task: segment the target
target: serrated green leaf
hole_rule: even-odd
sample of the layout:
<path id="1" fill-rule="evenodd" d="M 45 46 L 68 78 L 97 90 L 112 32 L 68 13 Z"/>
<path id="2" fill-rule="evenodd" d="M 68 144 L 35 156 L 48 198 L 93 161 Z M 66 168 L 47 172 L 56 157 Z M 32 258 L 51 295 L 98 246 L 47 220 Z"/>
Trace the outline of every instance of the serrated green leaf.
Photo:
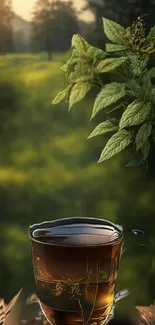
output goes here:
<path id="1" fill-rule="evenodd" d="M 103 108 L 104 108 L 116 102 L 120 99 L 125 96 L 125 85 L 124 83 L 120 84 L 122 83 L 113 82 L 104 86 L 101 91 L 96 98 L 94 105 L 92 114 L 91 119 Z"/>
<path id="2" fill-rule="evenodd" d="M 80 61 L 82 59 L 80 58 L 71 58 L 67 63 L 63 65 L 60 69 L 66 72 L 69 67 L 74 65 Z"/>
<path id="3" fill-rule="evenodd" d="M 67 94 L 66 89 L 58 93 L 52 102 L 52 105 L 58 104 L 59 103 L 63 100 L 65 99 L 66 95 Z"/>
<path id="4" fill-rule="evenodd" d="M 116 119 L 111 119 L 113 120 L 107 120 L 99 124 L 93 131 L 89 136 L 88 139 L 89 139 L 98 135 L 104 134 L 110 132 L 117 130 L 118 130 L 118 126 L 115 125 L 114 122 L 116 123 Z"/>
<path id="5" fill-rule="evenodd" d="M 146 67 L 148 62 L 148 58 L 147 55 L 145 59 L 143 59 L 139 60 L 139 57 L 137 55 L 133 55 L 133 53 L 130 55 L 129 55 L 131 67 L 133 74 L 134 78 L 135 77 L 139 76 L 141 79 L 142 73 L 146 72 Z"/>
<path id="6" fill-rule="evenodd" d="M 72 48 L 75 48 L 76 50 L 86 52 L 89 47 L 89 46 L 88 42 L 85 41 L 83 37 L 78 34 L 74 34 L 72 38 Z"/>
<path id="7" fill-rule="evenodd" d="M 151 68 L 148 72 L 148 75 L 150 79 L 155 78 L 155 67 Z"/>
<path id="8" fill-rule="evenodd" d="M 101 156 L 98 162 L 99 163 L 103 162 L 104 161 L 109 159 L 123 150 L 129 145 L 131 141 L 131 137 L 130 133 L 125 130 L 120 130 L 122 131 L 119 131 L 110 138 L 107 143 L 104 149 L 101 154 Z"/>
<path id="9" fill-rule="evenodd" d="M 52 102 L 52 105 L 58 104 L 59 103 L 63 100 L 65 99 L 69 92 L 72 86 L 70 85 L 68 85 L 64 90 L 58 93 Z"/>
<path id="10" fill-rule="evenodd" d="M 148 61 L 148 57 L 143 58 L 142 57 L 140 61 L 139 58 L 136 54 L 135 56 L 132 52 L 132 54 L 128 54 L 128 56 L 130 60 L 133 71 L 135 67 L 136 69 L 138 65 L 140 69 L 143 70 L 146 68 Z"/>
<path id="11" fill-rule="evenodd" d="M 106 110 L 106 113 L 109 113 L 107 114 L 111 113 L 116 110 L 120 108 L 124 108 L 125 107 L 125 103 L 121 102 L 123 103 L 120 103 L 116 106 L 110 109 Z"/>
<path id="12" fill-rule="evenodd" d="M 152 127 L 153 126 L 149 123 L 144 123 L 139 129 L 136 136 L 135 140 L 136 144 L 136 149 L 137 151 L 144 145 L 151 133 Z"/>
<path id="13" fill-rule="evenodd" d="M 142 145 L 141 150 L 143 161 L 146 161 L 147 160 L 150 149 L 150 144 L 148 140 L 147 140 L 143 146 Z"/>
<path id="14" fill-rule="evenodd" d="M 128 86 L 130 90 L 131 88 L 131 93 L 135 96 L 139 98 L 143 93 L 143 89 L 142 88 L 138 82 L 135 80 L 133 79 L 129 81 Z"/>
<path id="15" fill-rule="evenodd" d="M 88 91 L 90 90 L 91 86 L 90 82 L 78 82 L 80 83 L 76 83 L 73 87 L 70 94 L 69 101 L 69 109 L 71 109 L 71 108 L 75 103 L 80 101 L 80 100 L 84 98 Z"/>
<path id="16" fill-rule="evenodd" d="M 146 94 L 150 92 L 151 89 L 152 91 L 152 85 L 150 77 L 147 73 L 145 74 L 144 75 L 142 79 L 143 85 L 143 90 Z"/>
<path id="17" fill-rule="evenodd" d="M 145 47 L 143 50 L 142 48 L 142 52 L 147 54 L 151 54 L 155 52 L 154 46 L 154 42 L 151 41 L 150 43 L 152 44 L 148 45 L 148 47 Z"/>
<path id="18" fill-rule="evenodd" d="M 76 50 L 78 49 L 74 49 L 73 48 L 72 53 L 71 57 L 68 60 L 60 69 L 66 72 L 69 67 L 72 66 L 78 62 L 80 61 L 78 60 L 85 59 L 86 59 L 86 54 L 83 52 Z"/>
<path id="19" fill-rule="evenodd" d="M 88 80 L 92 78 L 93 76 L 93 71 L 86 60 L 82 59 L 75 65 L 75 66 L 70 68 L 67 72 L 66 76 L 68 80 L 68 81 L 73 83 L 76 82 L 81 79 L 86 80 L 86 79 Z"/>
<path id="20" fill-rule="evenodd" d="M 130 104 L 124 112 L 120 121 L 120 129 L 135 125 L 138 125 L 144 122 L 147 118 L 151 112 L 151 104 L 150 102 L 144 103 L 143 101 L 139 100 L 135 100 Z"/>
<path id="21" fill-rule="evenodd" d="M 133 167 L 131 168 L 136 167 L 137 167 L 143 164 L 141 163 L 143 162 L 134 160 L 130 162 L 124 167 Z"/>
<path id="22" fill-rule="evenodd" d="M 107 58 L 109 59 L 105 59 L 99 62 L 95 69 L 96 72 L 99 73 L 104 73 L 114 70 L 118 67 L 122 65 L 124 62 L 125 64 L 126 58 Z"/>
<path id="23" fill-rule="evenodd" d="M 155 103 L 155 88 L 152 88 L 151 95 L 151 100 L 153 103 L 154 105 Z"/>
<path id="24" fill-rule="evenodd" d="M 125 38 L 123 36 L 124 31 L 125 33 L 125 29 L 119 24 L 105 18 L 103 18 L 103 21 L 104 31 L 108 39 L 112 41 L 113 43 L 122 44 L 126 44 Z"/>
<path id="25" fill-rule="evenodd" d="M 119 52 L 124 51 L 127 49 L 127 45 L 123 45 L 115 44 L 107 43 L 106 46 L 106 52 L 112 53 L 117 52 L 115 53 Z"/>
<path id="26" fill-rule="evenodd" d="M 126 95 L 133 100 L 134 98 L 135 100 L 135 92 L 132 90 L 126 90 Z"/>
<path id="27" fill-rule="evenodd" d="M 65 64 L 59 68 L 61 69 L 61 70 L 65 72 L 67 71 L 67 67 L 68 67 L 67 63 Z"/>
<path id="28" fill-rule="evenodd" d="M 77 78 L 75 78 L 76 83 L 89 81 L 93 80 L 93 74 L 89 75 L 85 75 Z"/>
<path id="29" fill-rule="evenodd" d="M 87 54 L 89 57 L 93 57 L 94 59 L 94 57 L 98 59 L 101 59 L 105 57 L 106 55 L 106 53 L 102 50 L 98 48 L 94 47 L 90 45 L 89 46 L 87 50 Z"/>
<path id="30" fill-rule="evenodd" d="M 69 67 L 75 65 L 78 61 L 79 63 L 80 58 L 74 58 L 70 59 L 67 63 L 62 66 L 61 67 L 60 69 L 65 72 L 67 72 L 67 70 Z"/>
<path id="31" fill-rule="evenodd" d="M 152 26 L 148 35 L 147 39 L 149 42 L 154 41 L 155 41 L 155 26 L 153 26 L 153 28 Z"/>

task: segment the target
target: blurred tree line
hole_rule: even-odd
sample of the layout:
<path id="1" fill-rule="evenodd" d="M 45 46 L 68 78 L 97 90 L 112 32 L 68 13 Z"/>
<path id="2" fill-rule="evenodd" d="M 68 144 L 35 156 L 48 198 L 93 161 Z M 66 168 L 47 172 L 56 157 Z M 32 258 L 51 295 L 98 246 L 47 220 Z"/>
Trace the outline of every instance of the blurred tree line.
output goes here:
<path id="1" fill-rule="evenodd" d="M 12 8 L 11 4 L 11 0 L 0 0 L 0 53 L 4 54 L 5 53 L 12 52 L 13 50 L 13 37 L 12 24 L 11 24 L 13 16 Z"/>
<path id="2" fill-rule="evenodd" d="M 52 52 L 64 52 L 70 48 L 72 35 L 78 32 L 94 45 L 103 48 L 105 39 L 102 23 L 102 16 L 116 21 L 126 26 L 130 25 L 133 20 L 140 14 L 147 14 L 146 19 L 147 26 L 149 27 L 154 24 L 155 4 L 155 0 L 130 0 L 126 1 L 122 0 L 83 0 L 81 12 L 79 12 L 74 5 L 74 1 L 52 0 L 36 0 L 34 6 L 32 16 L 32 20 L 29 24 L 30 31 L 29 40 L 29 45 L 27 51 L 34 52 L 41 52 L 43 51 L 48 53 L 48 58 L 52 59 Z M 14 33 L 13 22 L 15 18 L 15 14 L 12 9 L 12 0 L 0 0 L 0 53 L 15 52 L 25 51 L 23 44 L 23 39 L 24 31 L 20 30 L 16 31 L 16 37 L 14 37 Z M 79 14 L 89 10 L 92 14 L 93 12 L 94 21 L 87 22 L 80 19 Z M 14 44 L 16 41 L 18 44 Z"/>
<path id="3" fill-rule="evenodd" d="M 51 61 L 52 56 L 52 52 L 64 52 L 70 48 L 72 35 L 79 32 L 82 24 L 82 29 L 85 29 L 85 23 L 80 21 L 78 18 L 77 11 L 74 6 L 72 1 L 50 0 L 36 0 L 34 7 L 32 20 L 29 24 L 30 29 L 29 42 L 30 43 L 28 48 L 30 52 L 48 52 L 48 57 Z M 22 27 L 22 22 L 19 21 L 20 17 L 13 13 L 11 0 L 0 0 L 0 34 L 1 38 L 0 43 L 0 53 L 19 52 L 25 51 L 23 40 L 24 32 L 19 27 L 17 31 L 14 31 L 14 25 L 16 30 L 16 24 L 15 20 L 18 20 L 18 22 Z M 28 28 L 26 25 L 22 28 Z"/>
<path id="4" fill-rule="evenodd" d="M 48 56 L 50 60 L 53 51 L 58 52 L 64 52 L 70 48 L 72 35 L 78 33 L 79 29 L 78 20 L 76 14 L 76 10 L 74 9 L 72 1 L 61 1 L 37 0 L 35 8 L 33 15 L 32 26 L 32 41 L 33 39 L 32 45 L 34 49 L 38 49 L 39 52 L 44 51 L 48 52 Z"/>
<path id="5" fill-rule="evenodd" d="M 73 5 L 72 1 L 65 1 L 37 0 L 34 7 L 33 16 L 31 24 L 31 31 L 30 40 L 31 44 L 30 49 L 31 51 L 40 52 L 44 51 L 48 53 L 49 60 L 51 58 L 51 52 L 63 52 L 69 49 L 71 42 L 72 35 L 79 32 L 79 24 L 76 10 Z M 12 10 L 12 5 L 11 0 L 0 0 L 0 54 L 14 52 L 15 48 L 13 43 L 14 37 L 13 23 L 15 16 Z M 18 32 L 18 51 L 20 51 L 20 41 L 22 45 L 22 33 Z M 23 47 L 21 45 L 21 52 L 23 51 Z"/>

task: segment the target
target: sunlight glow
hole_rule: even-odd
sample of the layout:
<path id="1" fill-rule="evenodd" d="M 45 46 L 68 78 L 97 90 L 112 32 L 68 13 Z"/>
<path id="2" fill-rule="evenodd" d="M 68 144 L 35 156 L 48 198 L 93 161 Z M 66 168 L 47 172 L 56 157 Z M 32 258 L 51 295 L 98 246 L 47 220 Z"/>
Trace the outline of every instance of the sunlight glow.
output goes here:
<path id="1" fill-rule="evenodd" d="M 31 17 L 34 6 L 36 2 L 36 0 L 12 0 L 13 4 L 13 8 L 14 12 L 23 18 L 27 20 L 31 20 Z M 80 18 L 87 21 L 92 20 L 93 20 L 93 16 L 90 12 L 86 12 L 80 16 Z M 84 0 L 74 0 L 73 2 L 75 6 L 78 10 L 83 6 L 84 6 L 85 2 Z"/>

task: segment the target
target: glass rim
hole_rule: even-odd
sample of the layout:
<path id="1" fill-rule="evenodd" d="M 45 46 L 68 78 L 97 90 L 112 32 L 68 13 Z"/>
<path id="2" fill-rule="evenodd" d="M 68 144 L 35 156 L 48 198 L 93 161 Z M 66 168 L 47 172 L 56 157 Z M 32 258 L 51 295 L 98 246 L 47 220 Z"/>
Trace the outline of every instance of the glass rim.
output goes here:
<path id="1" fill-rule="evenodd" d="M 44 221 L 40 223 L 36 223 L 30 226 L 29 227 L 28 235 L 29 235 L 30 240 L 37 243 L 46 245 L 51 246 L 58 246 L 71 248 L 74 247 L 80 248 L 85 247 L 91 247 L 108 246 L 116 244 L 118 244 L 123 237 L 123 233 L 124 233 L 122 226 L 116 224 L 108 220 L 100 218 L 90 217 L 66 217 L 68 218 L 63 218 L 57 219 L 50 221 Z M 112 240 L 105 243 L 95 244 L 72 245 L 53 243 L 51 243 L 40 240 L 38 240 L 34 237 L 33 236 L 33 231 L 36 229 L 42 229 L 44 225 L 46 228 L 51 227 L 55 227 L 60 225 L 64 225 L 71 224 L 69 223 L 75 224 L 79 222 L 84 223 L 88 222 L 88 221 L 95 225 L 96 224 L 113 226 L 114 228 L 118 233 L 118 237 Z"/>

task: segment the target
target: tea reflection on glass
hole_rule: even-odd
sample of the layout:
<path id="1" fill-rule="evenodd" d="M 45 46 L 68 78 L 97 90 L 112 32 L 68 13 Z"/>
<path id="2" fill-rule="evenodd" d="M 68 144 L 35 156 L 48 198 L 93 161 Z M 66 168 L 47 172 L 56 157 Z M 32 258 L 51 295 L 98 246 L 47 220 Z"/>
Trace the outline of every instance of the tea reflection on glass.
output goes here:
<path id="1" fill-rule="evenodd" d="M 67 219 L 61 219 L 56 221 L 37 224 L 30 227 L 30 235 L 36 284 L 41 307 L 47 319 L 52 325 L 83 324 L 96 325 L 105 324 L 113 306 L 115 288 L 123 238 L 123 234 L 119 227 L 105 220 L 92 218 L 71 218 Z"/>

